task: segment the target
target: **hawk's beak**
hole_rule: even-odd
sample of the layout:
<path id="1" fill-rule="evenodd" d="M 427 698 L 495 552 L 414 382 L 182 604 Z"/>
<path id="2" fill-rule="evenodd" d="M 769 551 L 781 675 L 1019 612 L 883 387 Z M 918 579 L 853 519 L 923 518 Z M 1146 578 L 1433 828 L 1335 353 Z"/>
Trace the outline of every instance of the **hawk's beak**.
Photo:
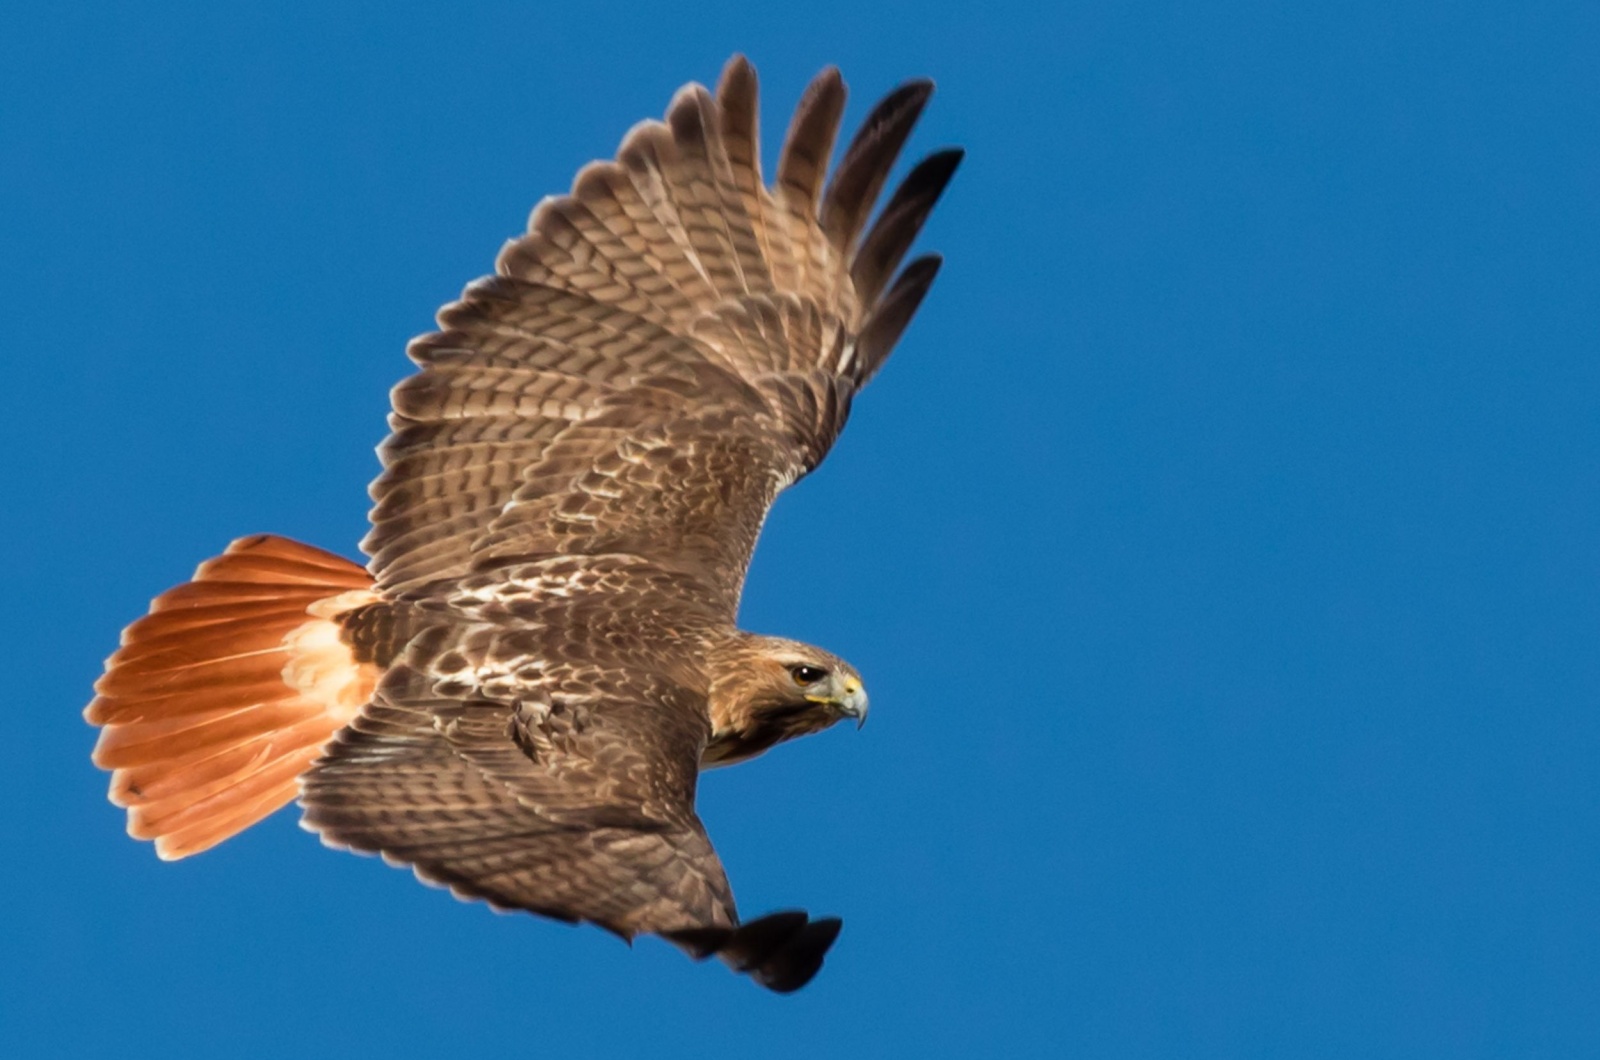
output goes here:
<path id="1" fill-rule="evenodd" d="M 842 714 L 856 719 L 858 730 L 863 726 L 867 718 L 869 703 L 867 693 L 859 681 L 853 678 L 846 678 L 842 688 L 843 695 L 838 701 L 838 708 Z"/>

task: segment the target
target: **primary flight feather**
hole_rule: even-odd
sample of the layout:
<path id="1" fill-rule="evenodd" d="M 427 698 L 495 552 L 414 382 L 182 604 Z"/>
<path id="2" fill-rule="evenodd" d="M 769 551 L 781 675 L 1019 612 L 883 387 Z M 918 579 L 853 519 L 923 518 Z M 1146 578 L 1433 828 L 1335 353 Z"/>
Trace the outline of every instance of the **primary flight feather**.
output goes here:
<path id="1" fill-rule="evenodd" d="M 793 912 L 740 921 L 722 868 L 693 807 L 698 773 L 867 712 L 861 677 L 843 660 L 806 644 L 739 631 L 734 624 L 744 575 L 767 509 L 779 492 L 819 465 L 843 427 L 853 398 L 892 350 L 939 270 L 934 255 L 901 264 L 961 155 L 941 150 L 916 165 L 868 225 L 887 176 L 933 89 L 929 81 L 910 81 L 877 104 L 827 177 L 846 92 L 837 70 L 824 70 L 805 91 L 784 139 L 771 185 L 760 174 L 755 71 L 735 56 L 713 93 L 694 83 L 677 92 L 664 119 L 635 125 L 613 159 L 584 167 L 569 194 L 540 202 L 525 234 L 502 248 L 494 275 L 472 284 L 407 351 L 421 369 L 396 387 L 363 568 L 332 554 L 273 535 L 239 539 L 127 629 L 85 715 L 102 729 L 93 759 L 112 773 L 111 798 L 164 859 L 188 856 L 228 838 L 298 797 L 306 826 L 332 845 L 379 854 L 468 899 L 601 926 L 625 937 L 659 933 L 698 958 L 715 955 L 775 991 L 797 990 L 816 973 L 840 923 Z"/>

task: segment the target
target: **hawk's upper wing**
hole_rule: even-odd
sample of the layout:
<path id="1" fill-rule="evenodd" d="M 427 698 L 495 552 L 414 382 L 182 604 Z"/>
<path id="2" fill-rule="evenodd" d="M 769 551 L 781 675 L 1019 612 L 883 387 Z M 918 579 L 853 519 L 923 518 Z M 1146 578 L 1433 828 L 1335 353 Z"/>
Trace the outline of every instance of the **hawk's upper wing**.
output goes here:
<path id="1" fill-rule="evenodd" d="M 754 540 L 775 493 L 820 463 L 842 426 L 854 394 L 881 365 L 934 278 L 939 259 L 920 258 L 889 282 L 959 160 L 959 151 L 938 152 L 913 169 L 869 230 L 865 224 L 893 162 L 932 90 L 930 82 L 909 82 L 876 106 L 824 188 L 824 176 L 846 94 L 836 71 L 826 71 L 807 89 L 785 139 L 773 188 L 764 187 L 759 171 L 754 72 L 739 56 L 729 63 L 714 97 L 698 84 L 679 91 L 663 122 L 641 122 L 625 138 L 615 160 L 585 166 L 569 195 L 546 200 L 534 211 L 528 234 L 503 248 L 494 276 L 476 283 L 438 315 L 441 330 L 413 341 L 408 353 L 423 369 L 395 388 L 391 435 L 380 451 L 387 468 L 374 484 L 373 528 L 364 544 L 380 589 L 395 595 L 425 598 L 472 570 L 557 553 L 625 553 L 642 556 L 694 579 L 709 609 L 731 621 Z"/>
<path id="2" fill-rule="evenodd" d="M 685 692 L 665 680 L 632 674 L 596 675 L 593 696 L 553 695 L 538 681 L 501 683 L 492 699 L 456 694 L 456 677 L 441 674 L 437 661 L 451 650 L 424 637 L 410 659 L 393 667 L 361 714 L 339 734 L 302 782 L 303 822 L 327 841 L 412 866 L 418 877 L 506 909 L 525 909 L 567 921 L 590 921 L 628 938 L 640 933 L 662 933 L 699 958 L 715 953 L 776 991 L 796 990 L 815 974 L 839 924 L 786 913 L 740 925 L 722 867 L 692 806 L 707 722 Z"/>

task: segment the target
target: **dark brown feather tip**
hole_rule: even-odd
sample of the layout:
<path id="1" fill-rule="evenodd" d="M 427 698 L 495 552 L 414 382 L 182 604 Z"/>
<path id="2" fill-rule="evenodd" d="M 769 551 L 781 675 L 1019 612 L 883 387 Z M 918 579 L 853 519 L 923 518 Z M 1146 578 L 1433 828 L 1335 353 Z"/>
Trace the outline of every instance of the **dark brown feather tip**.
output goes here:
<path id="1" fill-rule="evenodd" d="M 784 911 L 746 922 L 736 928 L 697 928 L 665 933 L 666 937 L 697 960 L 717 955 L 734 971 L 749 975 L 759 984 L 777 993 L 790 993 L 806 985 L 820 970 L 827 952 L 840 933 L 842 920 L 832 917 L 811 920 L 806 912 Z"/>
<path id="2" fill-rule="evenodd" d="M 790 993 L 806 985 L 819 971 L 826 955 L 842 929 L 842 921 L 838 918 L 825 918 L 813 921 L 798 931 L 785 946 L 768 958 L 754 975 L 758 982 L 777 993 Z"/>
<path id="3" fill-rule="evenodd" d="M 911 245 L 964 157 L 964 152 L 958 147 L 935 152 L 918 163 L 898 187 L 863 240 L 851 266 L 852 279 L 864 304 L 874 303 Z"/>
<path id="4" fill-rule="evenodd" d="M 815 213 L 846 99 L 846 90 L 838 68 L 830 66 L 821 71 L 807 87 L 796 109 L 780 152 L 777 173 L 777 185 L 802 205 L 807 213 Z"/>
<path id="5" fill-rule="evenodd" d="M 865 324 L 857 342 L 855 370 L 858 386 L 864 386 L 880 368 L 905 330 L 938 274 L 943 259 L 938 254 L 929 254 L 918 258 L 907 266 Z"/>
<path id="6" fill-rule="evenodd" d="M 866 119 L 847 149 L 826 190 L 820 216 L 820 224 L 837 246 L 846 251 L 854 244 L 893 165 L 933 92 L 934 83 L 927 79 L 918 79 L 903 84 L 881 100 Z"/>

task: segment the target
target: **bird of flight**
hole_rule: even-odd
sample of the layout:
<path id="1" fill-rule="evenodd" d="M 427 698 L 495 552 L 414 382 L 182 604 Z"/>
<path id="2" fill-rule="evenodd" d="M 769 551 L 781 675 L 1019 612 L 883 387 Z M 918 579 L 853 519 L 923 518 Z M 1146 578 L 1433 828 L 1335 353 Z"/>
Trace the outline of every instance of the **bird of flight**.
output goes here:
<path id="1" fill-rule="evenodd" d="M 941 259 L 926 255 L 898 268 L 962 156 L 939 150 L 914 167 L 868 226 L 885 180 L 933 88 L 913 80 L 880 101 L 827 176 L 847 91 L 836 69 L 824 70 L 806 90 L 790 123 L 770 187 L 761 179 L 755 70 L 736 55 L 713 93 L 694 83 L 676 93 L 664 119 L 635 125 L 613 159 L 584 166 L 568 195 L 545 199 L 487 276 L 438 313 L 438 328 L 407 348 L 420 370 L 396 386 L 362 567 L 320 549 L 268 534 L 237 540 L 125 630 L 85 716 L 101 729 L 93 761 L 112 772 L 110 799 L 127 810 L 128 832 L 171 860 L 206 850 L 298 798 L 305 826 L 329 845 L 378 854 L 463 897 L 634 936 L 656 932 L 699 959 L 714 955 L 773 991 L 795 991 L 816 974 L 841 922 L 790 911 L 743 922 L 693 803 L 699 770 L 755 757 L 777 743 L 867 715 L 867 694 L 850 664 L 810 645 L 735 628 L 745 570 L 770 503 L 825 458 L 857 393 L 882 365 L 934 280 Z"/>

